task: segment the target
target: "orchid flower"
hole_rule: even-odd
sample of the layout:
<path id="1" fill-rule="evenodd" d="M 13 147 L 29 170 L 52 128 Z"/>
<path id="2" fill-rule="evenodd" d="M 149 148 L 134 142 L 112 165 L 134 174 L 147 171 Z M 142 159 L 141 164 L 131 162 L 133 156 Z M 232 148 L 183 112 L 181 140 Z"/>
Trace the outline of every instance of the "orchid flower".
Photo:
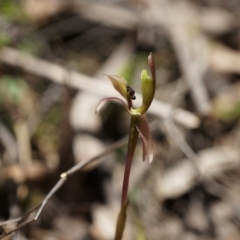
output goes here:
<path id="1" fill-rule="evenodd" d="M 96 111 L 97 112 L 102 108 L 105 103 L 115 100 L 120 102 L 131 116 L 131 120 L 130 124 L 128 144 L 127 158 L 126 162 L 122 189 L 122 193 L 121 210 L 118 217 L 116 234 L 115 235 L 115 240 L 121 240 L 125 224 L 126 216 L 126 211 L 128 202 L 127 195 L 128 191 L 129 179 L 133 156 L 134 154 L 139 134 L 141 138 L 143 145 L 143 161 L 147 160 L 151 163 L 153 159 L 153 144 L 149 126 L 144 115 L 145 112 L 147 111 L 151 104 L 154 96 L 155 90 L 155 83 L 156 79 L 155 74 L 155 66 L 152 54 L 150 54 L 148 58 L 148 63 L 151 74 L 151 77 L 149 76 L 147 71 L 143 70 L 141 73 L 141 80 L 142 102 L 141 106 L 138 108 L 133 108 L 132 100 L 136 99 L 135 95 L 135 91 L 129 86 L 124 78 L 118 76 L 110 75 L 105 75 L 111 82 L 114 88 L 122 95 L 126 102 L 116 97 L 110 97 L 102 99 L 97 106 Z"/>

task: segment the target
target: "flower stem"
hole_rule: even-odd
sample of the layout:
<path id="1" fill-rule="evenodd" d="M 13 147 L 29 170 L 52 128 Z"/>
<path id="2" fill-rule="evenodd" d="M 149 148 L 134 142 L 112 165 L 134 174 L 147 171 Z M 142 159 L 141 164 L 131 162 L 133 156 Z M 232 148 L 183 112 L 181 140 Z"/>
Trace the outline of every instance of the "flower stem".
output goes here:
<path id="1" fill-rule="evenodd" d="M 135 126 L 136 118 L 137 117 L 132 115 L 131 118 L 129 135 L 128 148 L 127 154 L 127 158 L 126 162 L 124 175 L 122 189 L 122 193 L 121 210 L 127 204 L 127 200 L 129 181 L 130 173 L 131 169 L 132 161 L 136 146 L 138 138 L 138 134 L 139 134 Z"/>

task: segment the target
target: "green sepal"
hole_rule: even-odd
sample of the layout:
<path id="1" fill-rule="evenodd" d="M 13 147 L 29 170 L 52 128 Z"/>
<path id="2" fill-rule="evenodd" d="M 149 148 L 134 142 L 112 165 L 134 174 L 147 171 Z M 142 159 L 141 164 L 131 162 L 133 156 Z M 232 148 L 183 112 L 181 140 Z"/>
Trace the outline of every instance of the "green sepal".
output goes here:
<path id="1" fill-rule="evenodd" d="M 107 76 L 110 81 L 111 81 L 114 88 L 127 100 L 128 100 L 128 95 L 129 95 L 126 89 L 127 83 L 127 81 L 122 77 L 113 75 L 109 75 L 105 74 L 106 78 Z"/>
<path id="2" fill-rule="evenodd" d="M 154 82 L 150 76 L 149 76 L 147 71 L 145 70 L 144 69 L 141 73 L 141 83 L 142 99 L 142 103 L 141 107 L 136 111 L 142 114 L 146 112 L 150 106 L 152 102 L 154 96 L 155 90 L 155 86 Z"/>

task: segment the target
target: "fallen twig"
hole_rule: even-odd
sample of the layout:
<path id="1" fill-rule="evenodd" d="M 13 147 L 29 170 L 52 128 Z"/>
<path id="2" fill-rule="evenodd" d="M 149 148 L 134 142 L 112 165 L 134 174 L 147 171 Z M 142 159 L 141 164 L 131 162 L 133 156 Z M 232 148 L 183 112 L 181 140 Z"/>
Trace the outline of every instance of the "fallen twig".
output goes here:
<path id="1" fill-rule="evenodd" d="M 12 48 L 6 48 L 8 47 L 0 49 L 0 61 L 4 63 L 15 67 L 19 67 L 24 70 L 42 77 L 44 77 L 57 83 L 65 85 L 74 88 L 79 89 L 96 94 L 102 96 L 106 97 L 111 96 L 115 94 L 113 89 L 107 83 L 83 74 L 74 71 L 70 71 L 65 68 L 61 66 L 32 56 L 21 52 Z M 173 109 L 171 105 L 165 103 L 158 100 L 154 100 L 148 112 L 162 118 L 167 116 L 172 115 L 174 120 L 183 125 L 189 128 L 196 128 L 199 124 L 199 118 L 194 114 L 182 109 Z M 136 102 L 137 104 L 141 102 L 140 94 L 136 93 L 137 100 Z"/>
<path id="2" fill-rule="evenodd" d="M 24 216 L 9 220 L 8 221 L 0 222 L 0 227 L 1 232 L 0 235 L 0 239 L 8 235 L 25 226 L 30 223 L 35 221 L 38 220 L 39 216 L 51 197 L 58 191 L 65 182 L 67 179 L 67 177 L 75 173 L 94 161 L 98 160 L 102 157 L 118 148 L 127 143 L 127 136 L 111 145 L 102 152 L 96 156 L 81 162 L 80 162 L 68 170 L 68 171 L 61 174 L 61 177 L 55 185 L 47 195 L 39 206 L 36 207 L 25 214 Z M 8 231 L 2 227 L 11 224 L 16 224 L 18 225 L 12 228 L 14 229 L 12 229 Z"/>
<path id="3" fill-rule="evenodd" d="M 233 169 L 239 167 L 240 161 L 239 155 L 240 155 L 239 149 L 236 147 L 232 147 L 220 146 L 201 151 L 198 155 L 198 159 L 197 164 L 199 173 L 195 168 L 189 161 L 185 159 L 181 161 L 177 164 L 164 171 L 162 176 L 158 176 L 157 180 L 155 182 L 155 187 L 158 198 L 162 200 L 170 198 L 175 198 L 187 192 L 197 183 L 201 180 L 206 180 L 220 175 L 225 171 Z"/>

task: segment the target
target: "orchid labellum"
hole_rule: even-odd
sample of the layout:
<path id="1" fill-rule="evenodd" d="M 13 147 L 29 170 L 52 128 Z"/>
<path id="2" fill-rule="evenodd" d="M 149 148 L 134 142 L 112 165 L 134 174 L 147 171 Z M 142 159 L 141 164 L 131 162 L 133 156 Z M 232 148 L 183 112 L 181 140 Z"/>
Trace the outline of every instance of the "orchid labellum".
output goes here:
<path id="1" fill-rule="evenodd" d="M 142 102 L 141 106 L 138 108 L 134 108 L 132 104 L 132 100 L 136 99 L 134 90 L 129 86 L 124 78 L 117 76 L 110 75 L 106 75 L 111 82 L 114 88 L 122 95 L 126 102 L 116 97 L 111 97 L 102 99 L 99 103 L 97 107 L 96 112 L 98 112 L 105 103 L 109 101 L 115 100 L 120 101 L 125 108 L 131 116 L 130 128 L 129 133 L 128 148 L 127 157 L 123 181 L 122 194 L 121 210 L 118 217 L 116 234 L 115 235 L 115 240 L 121 240 L 125 224 L 126 216 L 127 203 L 128 203 L 127 197 L 130 173 L 132 161 L 138 138 L 139 134 L 141 138 L 143 145 L 143 161 L 147 160 L 151 163 L 153 159 L 153 146 L 152 139 L 149 127 L 144 114 L 147 111 L 151 104 L 154 96 L 155 90 L 155 83 L 156 79 L 155 74 L 155 67 L 153 58 L 151 53 L 148 58 L 148 63 L 151 74 L 151 77 L 149 76 L 147 71 L 143 70 L 141 73 L 141 80 Z"/>

